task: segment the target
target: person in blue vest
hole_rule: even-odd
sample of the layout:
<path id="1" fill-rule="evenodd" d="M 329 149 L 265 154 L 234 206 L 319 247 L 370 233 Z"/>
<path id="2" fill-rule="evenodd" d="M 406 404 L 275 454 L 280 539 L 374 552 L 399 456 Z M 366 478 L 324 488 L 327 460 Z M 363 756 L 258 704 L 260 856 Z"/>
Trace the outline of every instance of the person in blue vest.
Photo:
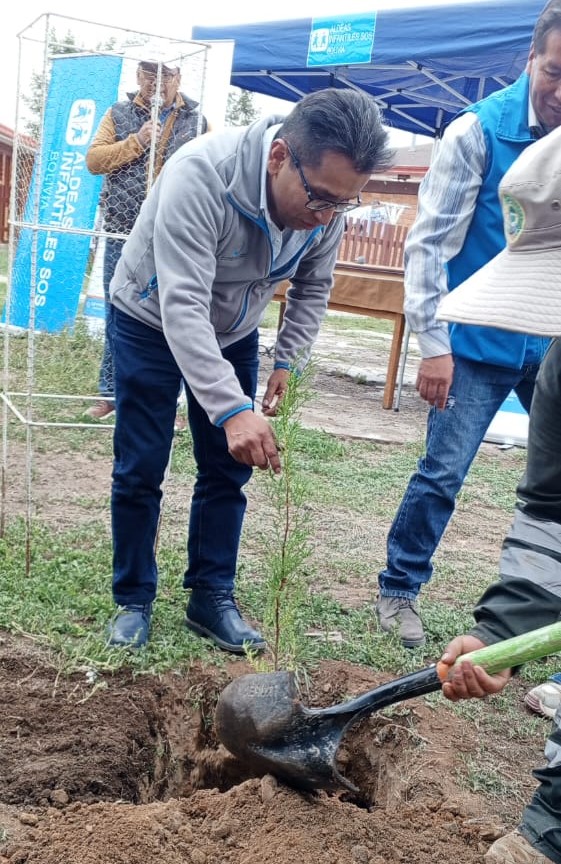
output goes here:
<path id="1" fill-rule="evenodd" d="M 450 666 L 464 653 L 561 621 L 561 136 L 560 127 L 525 150 L 507 172 L 499 185 L 508 247 L 442 300 L 436 317 L 472 328 L 488 325 L 516 334 L 525 328 L 537 335 L 554 337 L 540 368 L 530 411 L 526 470 L 518 486 L 513 520 L 503 543 L 499 565 L 500 578 L 488 586 L 474 609 L 475 625 L 466 633 L 450 641 L 441 659 Z M 558 701 L 550 734 L 545 746 L 545 763 L 533 772 L 538 783 L 516 829 L 495 840 L 485 855 L 485 864 L 561 864 L 561 707 Z M 492 676 L 466 660 L 450 671 L 442 694 L 453 701 L 499 693 L 514 673 L 510 668 Z"/>
<path id="2" fill-rule="evenodd" d="M 149 188 L 148 183 L 157 177 L 165 161 L 183 144 L 207 130 L 207 121 L 197 110 L 198 104 L 179 90 L 181 80 L 180 69 L 150 60 L 139 62 L 137 70 L 138 91 L 129 93 L 126 100 L 115 103 L 102 118 L 94 139 L 86 155 L 86 163 L 90 173 L 106 175 L 102 193 L 103 229 L 110 234 L 105 241 L 103 280 L 106 310 L 106 321 L 103 352 L 99 375 L 99 388 L 100 398 L 86 413 L 97 420 L 111 416 L 115 408 L 112 351 L 107 324 L 109 311 L 109 286 L 125 240 L 133 226 Z M 150 170 L 151 145 L 154 139 L 155 145 L 151 175 Z M 157 96 L 158 68 L 160 72 L 160 92 Z"/>
<path id="3" fill-rule="evenodd" d="M 456 497 L 493 417 L 511 391 L 515 391 L 524 409 L 529 410 L 539 365 L 548 346 L 548 339 L 522 333 L 509 333 L 485 326 L 467 327 L 435 320 L 438 301 L 505 247 L 498 184 L 508 168 L 530 143 L 561 125 L 561 0 L 553 0 L 544 8 L 535 25 L 526 70 L 513 84 L 466 108 L 448 127 L 420 189 L 418 216 L 408 235 L 405 251 L 405 313 L 412 332 L 416 334 L 422 357 L 415 386 L 421 397 L 431 406 L 427 423 L 426 450 L 410 480 L 388 534 L 386 567 L 379 573 L 379 594 L 375 608 L 382 631 L 396 631 L 406 649 L 424 645 L 425 637 L 417 596 L 433 574 L 432 559 L 454 510 Z"/>

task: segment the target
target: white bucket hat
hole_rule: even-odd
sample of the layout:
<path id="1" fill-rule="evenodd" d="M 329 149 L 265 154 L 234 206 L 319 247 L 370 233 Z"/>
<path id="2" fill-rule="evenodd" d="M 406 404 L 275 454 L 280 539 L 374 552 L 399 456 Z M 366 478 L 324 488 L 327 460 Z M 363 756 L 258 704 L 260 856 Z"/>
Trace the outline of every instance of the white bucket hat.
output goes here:
<path id="1" fill-rule="evenodd" d="M 561 336 L 561 126 L 525 149 L 504 175 L 499 187 L 507 246 L 494 258 L 446 296 L 439 305 L 436 317 L 440 320 L 496 327 L 502 329 L 545 336 Z"/>

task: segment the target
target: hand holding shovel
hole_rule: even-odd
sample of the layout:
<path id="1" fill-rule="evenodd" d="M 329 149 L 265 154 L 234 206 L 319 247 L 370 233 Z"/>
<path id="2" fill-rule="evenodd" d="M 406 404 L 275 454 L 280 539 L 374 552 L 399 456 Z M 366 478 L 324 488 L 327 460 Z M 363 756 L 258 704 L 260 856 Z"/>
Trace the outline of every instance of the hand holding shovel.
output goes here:
<path id="1" fill-rule="evenodd" d="M 358 789 L 339 772 L 336 763 L 337 750 L 348 728 L 360 718 L 375 711 L 404 700 L 439 690 L 453 667 L 468 660 L 491 674 L 561 650 L 561 621 L 531 632 L 473 651 L 458 658 L 452 667 L 439 663 L 384 684 L 349 701 L 323 709 L 311 709 L 303 706 L 294 673 L 284 671 L 245 675 L 231 682 L 221 694 L 217 704 L 215 719 L 216 732 L 223 745 L 242 762 L 258 772 L 271 773 L 300 789 L 336 789 L 342 786 L 356 793 Z"/>

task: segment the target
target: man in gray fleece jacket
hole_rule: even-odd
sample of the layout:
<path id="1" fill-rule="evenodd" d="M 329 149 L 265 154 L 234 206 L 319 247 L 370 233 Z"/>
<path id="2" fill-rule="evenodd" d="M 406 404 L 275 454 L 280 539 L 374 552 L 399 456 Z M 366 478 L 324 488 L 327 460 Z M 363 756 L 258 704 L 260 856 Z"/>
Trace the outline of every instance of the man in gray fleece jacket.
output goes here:
<path id="1" fill-rule="evenodd" d="M 387 167 L 391 158 L 379 110 L 370 96 L 350 90 L 327 89 L 306 96 L 285 119 L 272 117 L 245 127 L 204 135 L 184 145 L 170 158 L 147 198 L 123 251 L 110 287 L 112 307 L 110 324 L 114 357 L 116 408 L 112 505 L 114 563 L 113 594 L 118 609 L 109 626 L 109 644 L 139 647 L 147 642 L 158 577 L 154 549 L 159 516 L 162 482 L 170 451 L 178 392 L 184 379 L 197 473 L 191 504 L 185 588 L 190 590 L 186 627 L 234 654 L 266 647 L 262 636 L 242 619 L 233 596 L 236 562 L 246 500 L 243 490 L 254 466 L 281 471 L 276 442 L 267 416 L 272 416 L 285 390 L 290 369 L 309 353 L 327 306 L 345 212 L 360 204 L 360 193 L 373 170 Z M 291 280 L 273 370 L 266 387 L 261 416 L 254 411 L 258 366 L 258 325 L 279 281 Z"/>

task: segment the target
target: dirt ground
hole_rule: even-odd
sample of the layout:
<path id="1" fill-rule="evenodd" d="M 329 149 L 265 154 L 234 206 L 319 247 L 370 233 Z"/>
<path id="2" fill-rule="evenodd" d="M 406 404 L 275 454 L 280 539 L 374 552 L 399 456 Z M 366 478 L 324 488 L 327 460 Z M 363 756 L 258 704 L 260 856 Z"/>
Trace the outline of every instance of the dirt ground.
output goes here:
<path id="1" fill-rule="evenodd" d="M 542 742 L 520 734 L 488 741 L 505 776 L 519 779 L 520 798 L 502 809 L 482 793 L 469 793 L 458 777 L 466 755 L 478 753 L 479 730 L 448 706 L 419 697 L 383 716 L 377 714 L 352 727 L 338 752 L 339 768 L 360 791 L 305 793 L 292 788 L 270 776 L 253 776 L 218 743 L 212 717 L 218 696 L 229 680 L 252 669 L 242 660 L 227 660 L 223 667 L 193 665 L 185 675 L 137 676 L 124 672 L 98 679 L 94 687 L 85 674 L 60 675 L 55 658 L 29 638 L 0 633 L 0 864 L 268 864 L 451 864 L 480 864 L 490 843 L 511 828 L 533 787 L 530 769 L 541 761 Z M 426 413 L 413 391 L 409 369 L 400 412 L 382 411 L 383 356 L 368 385 L 348 378 L 349 351 L 342 345 L 343 367 L 323 366 L 316 377 L 318 394 L 307 410 L 303 422 L 336 433 L 385 441 L 416 441 L 422 438 Z M 385 680 L 372 669 L 341 662 L 324 662 L 314 671 L 309 686 L 309 705 L 326 706 L 370 689 Z M 61 485 L 63 453 L 55 460 L 44 460 L 35 477 L 35 493 L 62 522 L 75 518 Z M 86 455 L 72 454 L 72 472 L 84 497 L 92 497 L 108 486 L 110 465 L 101 465 L 95 473 Z M 364 375 L 354 353 L 351 359 L 362 381 Z"/>
<path id="2" fill-rule="evenodd" d="M 229 663 L 224 668 L 193 666 L 185 677 L 169 674 L 156 679 L 120 673 L 94 692 L 84 676 L 59 677 L 54 660 L 28 640 L 5 635 L 0 642 L 0 802 L 0 823 L 5 840 L 0 845 L 0 861 L 15 864 L 162 864 L 258 864 L 262 862 L 318 864 L 448 864 L 452 861 L 479 864 L 491 841 L 506 831 L 515 814 L 491 812 L 484 798 L 463 789 L 455 777 L 463 755 L 477 751 L 477 729 L 461 720 L 447 707 L 438 710 L 420 698 L 388 717 L 374 716 L 352 728 L 338 752 L 340 770 L 361 790 L 358 797 L 346 791 L 306 793 L 291 788 L 271 776 L 253 777 L 217 743 L 211 719 L 218 694 L 230 678 L 251 670 L 242 660 Z M 311 681 L 312 705 L 327 705 L 382 683 L 373 671 L 341 662 L 323 663 Z M 503 748 L 503 772 L 525 776 L 539 756 L 536 741 L 514 738 Z"/>

